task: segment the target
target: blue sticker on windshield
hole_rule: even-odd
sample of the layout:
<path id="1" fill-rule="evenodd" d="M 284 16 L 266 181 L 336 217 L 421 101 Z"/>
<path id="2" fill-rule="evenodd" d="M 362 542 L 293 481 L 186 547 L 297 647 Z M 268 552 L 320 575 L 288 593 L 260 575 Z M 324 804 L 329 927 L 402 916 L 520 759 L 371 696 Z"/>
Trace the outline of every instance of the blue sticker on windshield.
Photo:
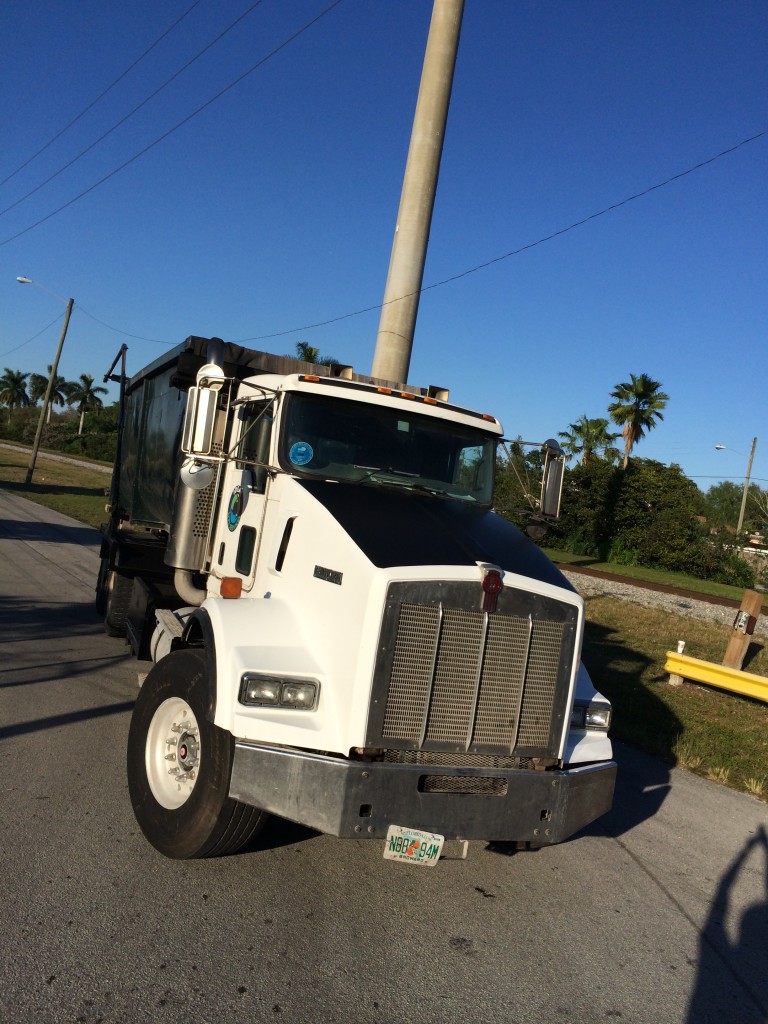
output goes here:
<path id="1" fill-rule="evenodd" d="M 312 460 L 314 453 L 312 446 L 305 442 L 296 442 L 291 447 L 289 451 L 289 456 L 290 460 L 294 465 L 301 466 L 307 465 Z"/>

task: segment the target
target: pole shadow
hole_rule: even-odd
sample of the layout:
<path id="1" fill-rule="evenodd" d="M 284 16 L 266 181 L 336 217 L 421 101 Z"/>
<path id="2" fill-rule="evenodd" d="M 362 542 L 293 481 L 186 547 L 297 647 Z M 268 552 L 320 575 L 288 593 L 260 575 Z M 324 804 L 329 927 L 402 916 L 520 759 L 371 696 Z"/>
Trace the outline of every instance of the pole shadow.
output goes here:
<path id="1" fill-rule="evenodd" d="M 744 845 L 719 882 L 706 923 L 700 935 L 697 975 L 685 1024 L 718 1024 L 725 1020 L 737 1020 L 742 1024 L 759 1024 L 768 1020 L 768 973 L 765 968 L 765 951 L 768 946 L 768 834 L 762 824 Z M 735 939 L 728 935 L 727 922 L 735 886 L 741 874 L 748 870 L 753 857 L 762 857 L 761 896 L 742 913 L 737 923 Z"/>

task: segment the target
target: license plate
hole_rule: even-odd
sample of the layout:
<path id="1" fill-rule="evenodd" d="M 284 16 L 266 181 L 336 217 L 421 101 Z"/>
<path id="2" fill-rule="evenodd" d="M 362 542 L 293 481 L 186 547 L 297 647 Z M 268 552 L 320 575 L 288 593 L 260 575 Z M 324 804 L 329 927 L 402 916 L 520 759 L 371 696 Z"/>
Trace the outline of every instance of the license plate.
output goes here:
<path id="1" fill-rule="evenodd" d="M 440 835 L 396 825 L 390 825 L 386 836 L 384 852 L 384 859 L 399 861 L 425 866 L 433 866 L 438 862 L 445 838 Z"/>

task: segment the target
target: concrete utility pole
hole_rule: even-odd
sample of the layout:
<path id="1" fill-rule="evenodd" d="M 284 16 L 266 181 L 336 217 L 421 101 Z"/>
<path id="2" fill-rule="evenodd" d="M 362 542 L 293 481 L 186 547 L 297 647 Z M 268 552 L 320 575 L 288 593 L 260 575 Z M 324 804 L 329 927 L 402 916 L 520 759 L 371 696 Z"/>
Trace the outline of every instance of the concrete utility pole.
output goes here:
<path id="1" fill-rule="evenodd" d="M 434 0 L 434 4 L 406 166 L 372 370 L 373 376 L 400 383 L 407 380 L 430 228 L 464 5 L 464 0 Z"/>

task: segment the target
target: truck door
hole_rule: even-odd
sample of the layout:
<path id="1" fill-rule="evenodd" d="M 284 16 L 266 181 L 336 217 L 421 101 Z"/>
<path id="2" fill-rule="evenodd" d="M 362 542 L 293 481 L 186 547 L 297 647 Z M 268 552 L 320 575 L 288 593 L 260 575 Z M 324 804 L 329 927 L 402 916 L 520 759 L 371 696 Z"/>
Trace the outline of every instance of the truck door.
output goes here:
<path id="1" fill-rule="evenodd" d="M 259 399 L 239 406 L 234 417 L 230 449 L 234 444 L 234 458 L 226 462 L 221 493 L 222 506 L 213 553 L 213 574 L 218 577 L 240 577 L 244 591 L 249 591 L 253 585 L 256 561 L 266 504 L 266 494 L 269 478 L 268 470 L 273 421 L 274 403 L 272 399 Z"/>

